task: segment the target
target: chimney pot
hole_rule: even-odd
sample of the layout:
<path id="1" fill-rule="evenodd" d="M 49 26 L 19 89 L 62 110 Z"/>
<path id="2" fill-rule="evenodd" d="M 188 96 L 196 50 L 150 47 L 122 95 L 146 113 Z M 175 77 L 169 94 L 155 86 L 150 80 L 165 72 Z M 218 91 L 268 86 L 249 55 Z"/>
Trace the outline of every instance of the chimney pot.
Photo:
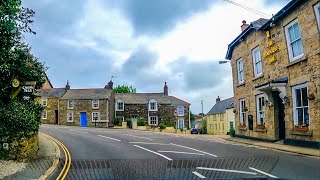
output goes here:
<path id="1" fill-rule="evenodd" d="M 167 82 L 165 82 L 164 89 L 164 95 L 167 96 L 168 96 L 168 89 Z"/>
<path id="2" fill-rule="evenodd" d="M 220 98 L 219 95 L 216 99 L 216 103 L 220 102 Z"/>
<path id="3" fill-rule="evenodd" d="M 241 27 L 241 31 L 243 31 L 250 25 L 246 23 L 246 20 L 243 20 L 242 23 Z"/>
<path id="4" fill-rule="evenodd" d="M 70 89 L 69 81 L 67 79 L 67 85 L 66 83 L 65 89 L 68 90 Z"/>

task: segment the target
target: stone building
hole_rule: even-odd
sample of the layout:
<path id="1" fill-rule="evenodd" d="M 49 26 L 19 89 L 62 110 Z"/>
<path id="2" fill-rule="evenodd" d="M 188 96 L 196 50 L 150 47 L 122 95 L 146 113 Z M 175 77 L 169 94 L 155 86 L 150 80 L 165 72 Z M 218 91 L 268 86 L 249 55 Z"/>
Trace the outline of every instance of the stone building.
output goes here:
<path id="1" fill-rule="evenodd" d="M 320 2 L 317 0 L 292 0 L 270 19 L 260 19 L 251 23 L 249 26 L 244 20 L 241 29 L 243 30 L 239 36 L 229 44 L 226 59 L 231 60 L 233 79 L 236 127 L 236 135 L 249 138 L 258 139 L 263 139 L 267 141 L 273 141 L 284 140 L 284 144 L 294 144 L 311 147 L 319 147 L 320 135 L 320 33 Z"/>
<path id="2" fill-rule="evenodd" d="M 142 119 L 150 125 L 156 126 L 161 123 L 159 122 L 172 121 L 176 124 L 176 128 L 184 128 L 189 126 L 189 108 L 190 104 L 187 102 L 173 96 L 168 96 L 168 87 L 165 82 L 163 93 L 130 93 L 126 94 L 122 93 L 115 93 L 115 117 L 120 119 L 121 121 L 126 122 L 130 121 L 133 122 Z"/>
<path id="3" fill-rule="evenodd" d="M 208 134 L 219 135 L 223 135 L 228 133 L 229 131 L 228 126 L 229 128 L 228 122 L 227 109 L 229 109 L 233 107 L 233 98 L 229 98 L 221 101 L 219 95 L 217 99 L 216 97 L 216 103 L 210 110 L 206 115 L 205 118 L 207 121 L 207 132 Z"/>

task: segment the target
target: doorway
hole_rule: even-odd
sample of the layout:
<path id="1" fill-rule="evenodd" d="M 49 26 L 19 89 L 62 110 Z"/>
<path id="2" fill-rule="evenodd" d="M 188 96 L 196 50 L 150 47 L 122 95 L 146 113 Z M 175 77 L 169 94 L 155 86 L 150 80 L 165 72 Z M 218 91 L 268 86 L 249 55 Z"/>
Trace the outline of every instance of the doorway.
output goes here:
<path id="1" fill-rule="evenodd" d="M 58 124 L 59 122 L 58 114 L 58 110 L 55 110 L 55 120 L 54 124 Z"/>
<path id="2" fill-rule="evenodd" d="M 279 96 L 279 92 L 275 91 L 273 91 L 274 103 L 275 120 L 278 120 L 278 140 L 281 140 L 285 138 L 286 131 L 285 126 L 285 107 L 282 100 Z M 277 121 L 274 122 L 277 123 Z"/>
<path id="3" fill-rule="evenodd" d="M 86 127 L 87 125 L 87 117 L 86 112 L 80 112 L 80 126 L 82 127 Z"/>

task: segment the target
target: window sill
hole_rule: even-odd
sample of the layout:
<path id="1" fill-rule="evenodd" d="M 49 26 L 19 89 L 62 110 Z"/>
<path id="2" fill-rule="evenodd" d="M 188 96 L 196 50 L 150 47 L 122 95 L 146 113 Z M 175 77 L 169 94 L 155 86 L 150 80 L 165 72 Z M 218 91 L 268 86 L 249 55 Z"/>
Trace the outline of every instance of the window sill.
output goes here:
<path id="1" fill-rule="evenodd" d="M 293 130 L 296 131 L 302 132 L 306 132 L 310 129 L 309 128 L 308 126 L 295 126 Z"/>
<path id="2" fill-rule="evenodd" d="M 298 59 L 288 63 L 285 67 L 289 67 L 301 62 L 305 61 L 309 58 L 305 55 L 303 56 L 302 57 Z"/>
<path id="3" fill-rule="evenodd" d="M 240 125 L 238 128 L 238 129 L 243 131 L 247 131 L 247 129 L 246 125 Z"/>
<path id="4" fill-rule="evenodd" d="M 260 75 L 255 77 L 253 80 L 254 81 L 258 79 L 260 79 L 264 77 L 264 75 L 262 74 Z"/>
<path id="5" fill-rule="evenodd" d="M 312 130 L 304 131 L 300 131 L 293 129 L 290 134 L 292 135 L 307 136 L 312 136 L 313 135 L 313 131 Z"/>
<path id="6" fill-rule="evenodd" d="M 245 82 L 238 84 L 237 87 L 244 86 L 245 84 Z"/>
<path id="7" fill-rule="evenodd" d="M 266 133 L 267 131 L 267 129 L 258 127 L 257 126 L 254 130 L 255 132 L 259 132 Z"/>

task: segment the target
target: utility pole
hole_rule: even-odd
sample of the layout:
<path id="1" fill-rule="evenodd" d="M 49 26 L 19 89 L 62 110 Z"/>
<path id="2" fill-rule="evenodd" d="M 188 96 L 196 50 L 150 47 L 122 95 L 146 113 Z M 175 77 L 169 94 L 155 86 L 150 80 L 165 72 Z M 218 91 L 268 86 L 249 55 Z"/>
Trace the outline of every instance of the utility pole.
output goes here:
<path id="1" fill-rule="evenodd" d="M 201 100 L 202 113 L 201 115 L 202 117 L 202 122 L 203 120 L 203 114 L 204 116 L 203 111 L 203 100 Z"/>

